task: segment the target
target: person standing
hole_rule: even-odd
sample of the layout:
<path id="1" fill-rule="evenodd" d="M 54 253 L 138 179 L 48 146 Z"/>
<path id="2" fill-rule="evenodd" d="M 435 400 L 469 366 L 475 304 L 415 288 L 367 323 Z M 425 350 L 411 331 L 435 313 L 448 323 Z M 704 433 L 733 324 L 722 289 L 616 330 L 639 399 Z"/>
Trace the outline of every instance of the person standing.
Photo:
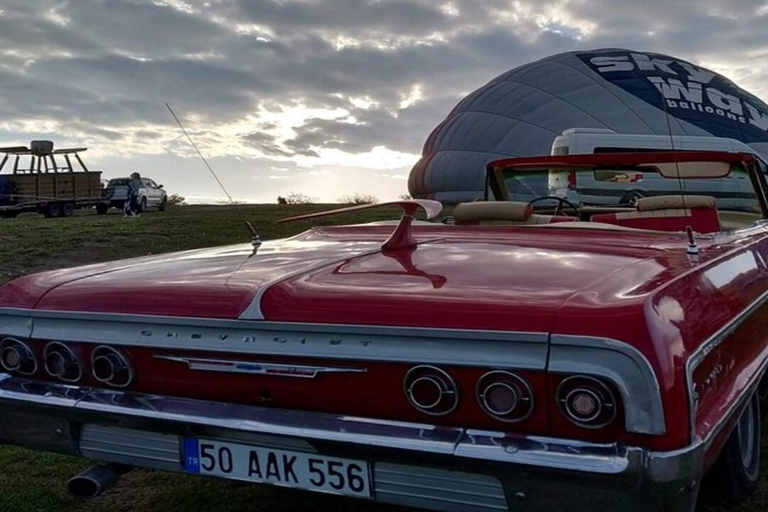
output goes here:
<path id="1" fill-rule="evenodd" d="M 128 185 L 128 196 L 125 203 L 129 206 L 124 211 L 125 216 L 135 217 L 138 216 L 139 202 L 139 198 L 141 186 L 141 177 L 139 173 L 135 172 L 130 175 L 130 179 Z"/>

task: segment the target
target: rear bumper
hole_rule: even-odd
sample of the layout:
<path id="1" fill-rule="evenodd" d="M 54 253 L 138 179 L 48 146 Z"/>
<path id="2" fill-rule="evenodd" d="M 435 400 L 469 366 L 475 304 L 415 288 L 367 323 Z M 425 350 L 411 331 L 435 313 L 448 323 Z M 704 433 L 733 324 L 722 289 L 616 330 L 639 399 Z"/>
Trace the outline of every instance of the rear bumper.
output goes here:
<path id="1" fill-rule="evenodd" d="M 671 453 L 650 452 L 642 448 L 537 437 L 512 436 L 503 433 L 284 410 L 81 388 L 32 381 L 0 374 L 0 442 L 155 469 L 182 472 L 182 436 L 196 436 L 230 440 L 242 443 L 368 460 L 372 463 L 374 494 L 376 501 L 447 511 L 541 510 L 693 510 L 702 466 L 700 446 Z"/>

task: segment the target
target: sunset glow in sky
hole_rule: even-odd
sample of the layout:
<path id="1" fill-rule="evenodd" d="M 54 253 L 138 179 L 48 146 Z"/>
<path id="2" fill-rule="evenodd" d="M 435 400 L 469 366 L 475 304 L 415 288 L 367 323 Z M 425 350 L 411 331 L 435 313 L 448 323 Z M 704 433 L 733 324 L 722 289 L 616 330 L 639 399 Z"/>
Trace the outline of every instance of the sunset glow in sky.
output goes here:
<path id="1" fill-rule="evenodd" d="M 384 201 L 407 193 L 407 176 L 429 134 L 463 96 L 511 68 L 558 52 L 615 47 L 670 54 L 715 70 L 766 101 L 768 97 L 768 1 L 700 0 L 629 2 L 614 0 L 255 0 L 0 0 L 0 146 L 27 144 L 33 139 L 52 139 L 58 147 L 89 146 L 84 160 L 109 178 L 138 171 L 194 202 L 221 202 L 225 197 L 163 105 L 168 101 L 233 196 L 240 201 L 273 203 L 278 196 L 297 191 L 329 203 L 352 193 L 374 194 Z"/>

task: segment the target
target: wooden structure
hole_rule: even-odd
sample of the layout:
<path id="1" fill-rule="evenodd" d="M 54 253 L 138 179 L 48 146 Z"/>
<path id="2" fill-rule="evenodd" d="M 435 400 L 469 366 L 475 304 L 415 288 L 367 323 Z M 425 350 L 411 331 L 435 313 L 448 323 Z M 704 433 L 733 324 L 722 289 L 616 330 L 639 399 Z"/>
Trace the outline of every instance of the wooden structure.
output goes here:
<path id="1" fill-rule="evenodd" d="M 0 215 L 13 218 L 21 212 L 36 211 L 50 217 L 71 215 L 76 208 L 95 206 L 104 202 L 100 172 L 90 171 L 81 158 L 79 154 L 88 148 L 54 149 L 52 141 L 32 141 L 29 148 L 23 146 L 0 148 L 0 153 L 5 153 L 0 164 Z M 11 159 L 13 159 L 12 173 L 1 174 Z M 79 164 L 79 169 L 75 169 L 73 161 Z"/>

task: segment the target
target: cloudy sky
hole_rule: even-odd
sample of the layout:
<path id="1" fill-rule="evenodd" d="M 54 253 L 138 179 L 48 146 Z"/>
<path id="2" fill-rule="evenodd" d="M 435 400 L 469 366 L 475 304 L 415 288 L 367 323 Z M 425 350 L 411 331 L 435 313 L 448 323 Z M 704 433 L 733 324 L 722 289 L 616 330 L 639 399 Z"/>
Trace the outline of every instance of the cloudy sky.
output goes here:
<path id="1" fill-rule="evenodd" d="M 561 51 L 617 47 L 671 54 L 718 71 L 756 95 L 768 100 L 768 2 L 764 0 L 648 0 L 641 2 L 610 0 L 157 0 L 0 0 L 0 145 L 27 144 L 31 139 L 50 138 L 60 147 L 88 145 L 87 162 L 110 178 L 138 170 L 194 202 L 223 200 L 224 196 L 163 105 L 168 101 L 236 200 L 273 203 L 278 195 L 299 192 L 330 203 L 345 195 L 364 192 L 389 200 L 407 192 L 407 173 L 418 158 L 427 135 L 463 96 L 511 68 Z"/>

